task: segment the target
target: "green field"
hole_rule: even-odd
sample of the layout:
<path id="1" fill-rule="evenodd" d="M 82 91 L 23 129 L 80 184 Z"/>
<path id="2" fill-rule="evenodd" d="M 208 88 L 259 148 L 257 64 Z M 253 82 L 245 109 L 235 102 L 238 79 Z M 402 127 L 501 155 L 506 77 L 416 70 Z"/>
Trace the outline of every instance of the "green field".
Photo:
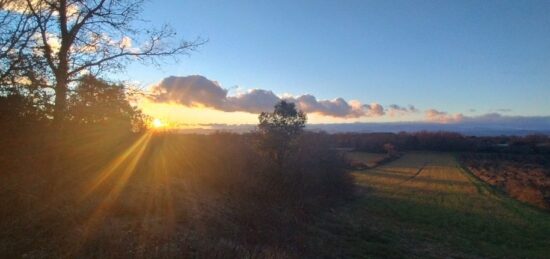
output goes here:
<path id="1" fill-rule="evenodd" d="M 379 161 L 384 159 L 387 155 L 384 153 L 376 153 L 356 152 L 348 152 L 347 157 L 352 161 L 357 161 L 361 162 L 365 164 L 369 167 L 372 167 L 376 165 Z"/>
<path id="2" fill-rule="evenodd" d="M 373 257 L 394 258 L 410 257 L 457 258 L 550 258 L 550 214 L 536 209 L 504 196 L 473 177 L 461 168 L 452 154 L 438 153 L 408 153 L 399 159 L 385 165 L 372 169 L 353 172 L 359 191 L 359 197 L 349 205 L 344 205 L 325 217 L 319 219 L 317 231 L 330 241 L 319 241 L 314 246 L 322 246 L 326 256 L 369 258 Z M 355 154 L 354 159 L 361 157 Z"/>

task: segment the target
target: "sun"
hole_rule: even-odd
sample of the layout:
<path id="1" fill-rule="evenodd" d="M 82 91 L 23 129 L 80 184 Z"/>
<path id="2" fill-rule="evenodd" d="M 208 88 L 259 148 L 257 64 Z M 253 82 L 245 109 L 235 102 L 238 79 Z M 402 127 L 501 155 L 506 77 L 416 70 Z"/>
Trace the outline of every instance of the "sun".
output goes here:
<path id="1" fill-rule="evenodd" d="M 155 118 L 152 122 L 152 124 L 151 122 L 152 127 L 157 129 L 165 127 L 166 125 L 163 121 L 157 118 Z"/>

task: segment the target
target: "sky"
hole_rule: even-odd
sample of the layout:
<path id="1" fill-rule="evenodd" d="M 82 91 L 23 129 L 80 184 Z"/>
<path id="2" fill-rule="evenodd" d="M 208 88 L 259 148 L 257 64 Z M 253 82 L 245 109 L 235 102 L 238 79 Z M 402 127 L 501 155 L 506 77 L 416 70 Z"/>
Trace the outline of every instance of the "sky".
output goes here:
<path id="1" fill-rule="evenodd" d="M 286 98 L 296 102 L 298 107 L 308 112 L 310 121 L 320 123 L 345 122 L 430 121 L 446 123 L 478 118 L 491 114 L 506 117 L 550 116 L 550 1 L 280 1 L 200 1 L 152 0 L 144 5 L 143 18 L 150 21 L 150 25 L 170 24 L 180 36 L 190 40 L 200 37 L 209 41 L 177 63 L 169 62 L 158 69 L 134 63 L 119 78 L 132 81 L 152 91 L 162 92 L 162 96 L 154 100 L 143 101 L 140 105 L 145 112 L 177 124 L 197 124 L 220 123 L 236 124 L 256 122 L 257 113 L 275 101 Z"/>

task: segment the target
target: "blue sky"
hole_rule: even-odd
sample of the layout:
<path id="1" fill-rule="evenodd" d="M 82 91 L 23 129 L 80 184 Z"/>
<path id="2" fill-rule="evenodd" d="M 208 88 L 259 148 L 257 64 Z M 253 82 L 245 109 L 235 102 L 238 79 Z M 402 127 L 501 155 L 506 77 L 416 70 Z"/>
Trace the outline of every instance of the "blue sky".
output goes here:
<path id="1" fill-rule="evenodd" d="M 355 99 L 365 103 L 413 105 L 423 110 L 432 108 L 442 111 L 475 115 L 496 112 L 500 109 L 512 109 L 504 115 L 550 115 L 550 1 L 276 1 L 166 1 L 152 0 L 145 5 L 143 17 L 158 25 L 168 23 L 182 36 L 188 39 L 198 37 L 207 38 L 209 42 L 177 64 L 165 65 L 159 70 L 135 64 L 130 66 L 123 78 L 137 80 L 144 85 L 154 84 L 171 75 L 182 76 L 198 74 L 219 82 L 225 88 L 239 87 L 245 89 L 258 88 L 270 90 L 277 94 L 313 94 L 319 99 L 331 99 L 341 97 L 347 100 Z"/>

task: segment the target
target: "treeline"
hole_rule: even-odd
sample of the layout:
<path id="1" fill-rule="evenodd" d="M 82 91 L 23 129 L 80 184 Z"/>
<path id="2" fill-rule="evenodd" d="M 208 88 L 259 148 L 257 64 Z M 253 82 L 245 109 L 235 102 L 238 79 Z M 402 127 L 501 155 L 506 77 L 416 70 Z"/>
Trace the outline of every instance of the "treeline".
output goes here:
<path id="1" fill-rule="evenodd" d="M 472 136 L 465 136 L 458 133 L 448 132 L 423 132 L 410 133 L 405 132 L 395 133 L 344 133 L 334 134 L 333 137 L 338 146 L 344 148 L 352 148 L 359 151 L 378 152 L 387 152 L 387 144 L 392 145 L 396 150 L 401 151 L 423 150 L 453 152 L 488 152 L 511 153 L 541 153 L 550 154 L 550 137 L 545 135 L 511 136 L 480 137 Z"/>

